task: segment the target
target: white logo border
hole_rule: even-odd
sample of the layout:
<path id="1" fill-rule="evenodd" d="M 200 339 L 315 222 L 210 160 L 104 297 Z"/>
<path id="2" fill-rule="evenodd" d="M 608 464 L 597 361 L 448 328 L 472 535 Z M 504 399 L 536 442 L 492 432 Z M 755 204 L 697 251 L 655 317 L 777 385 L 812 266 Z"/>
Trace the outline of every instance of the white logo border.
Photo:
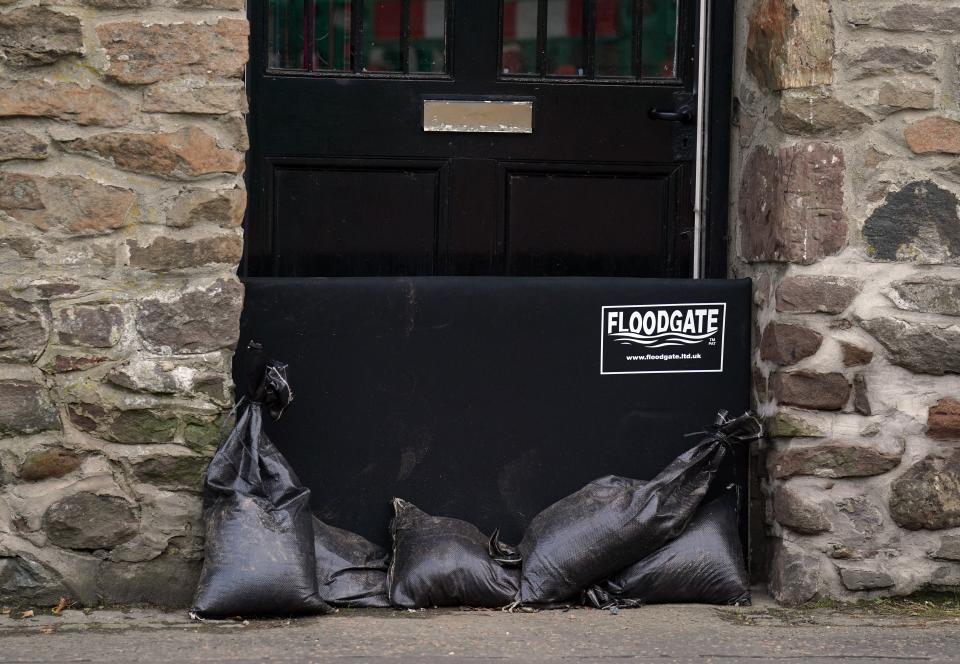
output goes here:
<path id="1" fill-rule="evenodd" d="M 622 375 L 700 373 L 723 373 L 724 360 L 727 302 L 698 302 L 696 303 L 671 303 L 636 305 L 609 305 L 601 307 L 601 324 L 600 375 Z M 711 306 L 722 307 L 723 313 L 722 322 L 720 328 L 720 369 L 699 369 L 650 371 L 646 370 L 636 371 L 605 371 L 603 366 L 606 334 L 606 309 L 622 309 L 631 308 L 635 309 L 648 308 L 683 307 L 685 306 Z"/>

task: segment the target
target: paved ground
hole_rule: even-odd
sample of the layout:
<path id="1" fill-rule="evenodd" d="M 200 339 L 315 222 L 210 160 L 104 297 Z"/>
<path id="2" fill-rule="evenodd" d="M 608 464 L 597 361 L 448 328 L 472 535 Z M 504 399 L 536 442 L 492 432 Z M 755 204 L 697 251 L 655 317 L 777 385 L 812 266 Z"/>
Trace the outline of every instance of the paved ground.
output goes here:
<path id="1" fill-rule="evenodd" d="M 753 607 L 740 609 L 699 606 L 653 606 L 612 613 L 586 609 L 512 614 L 495 611 L 436 610 L 413 612 L 387 610 L 342 611 L 335 615 L 294 620 L 209 623 L 190 622 L 184 614 L 144 610 L 83 612 L 66 610 L 58 617 L 38 610 L 36 617 L 20 619 L 0 617 L 0 663 L 54 662 L 167 663 L 325 662 L 375 663 L 536 662 L 834 662 L 845 659 L 858 662 L 960 662 L 960 619 L 955 614 L 911 609 L 888 612 L 824 609 L 797 611 L 778 609 L 766 600 Z"/>

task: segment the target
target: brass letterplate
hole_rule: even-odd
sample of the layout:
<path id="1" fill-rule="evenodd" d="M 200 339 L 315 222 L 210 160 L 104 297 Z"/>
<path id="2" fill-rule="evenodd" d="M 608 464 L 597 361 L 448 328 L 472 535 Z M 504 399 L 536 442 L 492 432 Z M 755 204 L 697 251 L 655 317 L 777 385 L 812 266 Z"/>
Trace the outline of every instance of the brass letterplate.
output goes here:
<path id="1" fill-rule="evenodd" d="M 469 100 L 423 100 L 423 130 L 429 132 L 492 133 L 533 134 L 533 101 Z"/>

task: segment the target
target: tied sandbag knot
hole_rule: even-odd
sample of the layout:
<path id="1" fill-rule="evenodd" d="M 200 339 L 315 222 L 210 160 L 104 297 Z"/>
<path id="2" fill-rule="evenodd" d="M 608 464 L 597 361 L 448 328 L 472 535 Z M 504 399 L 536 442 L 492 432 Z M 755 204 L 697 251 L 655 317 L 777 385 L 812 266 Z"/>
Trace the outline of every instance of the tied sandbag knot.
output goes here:
<path id="1" fill-rule="evenodd" d="M 763 424 L 752 412 L 748 411 L 738 417 L 730 419 L 728 410 L 720 409 L 717 414 L 715 422 L 702 430 L 685 434 L 685 438 L 704 435 L 709 439 L 718 440 L 731 449 L 733 442 L 748 442 L 761 439 L 764 434 Z"/>
<path id="2" fill-rule="evenodd" d="M 288 365 L 268 357 L 263 352 L 262 345 L 252 340 L 248 345 L 245 358 L 247 362 L 248 392 L 248 399 L 251 403 L 261 405 L 274 421 L 279 420 L 288 405 L 293 401 L 294 397 L 287 375 Z M 237 404 L 238 408 L 243 399 Z"/>

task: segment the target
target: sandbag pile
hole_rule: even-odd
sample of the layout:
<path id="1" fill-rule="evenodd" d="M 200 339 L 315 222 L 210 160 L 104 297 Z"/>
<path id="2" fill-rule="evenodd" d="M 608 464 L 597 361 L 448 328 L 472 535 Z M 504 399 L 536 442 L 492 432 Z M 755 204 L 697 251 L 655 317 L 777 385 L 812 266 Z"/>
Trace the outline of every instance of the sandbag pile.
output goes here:
<path id="1" fill-rule="evenodd" d="M 749 414 L 730 420 L 723 411 L 701 440 L 649 481 L 613 476 L 601 477 L 545 509 L 532 520 L 517 548 L 500 541 L 497 531 L 488 536 L 467 522 L 443 516 L 431 516 L 398 497 L 393 500 L 392 552 L 350 532 L 327 524 L 309 513 L 310 491 L 301 485 L 293 469 L 262 431 L 263 412 L 277 420 L 292 398 L 284 364 L 268 359 L 254 342 L 247 352 L 248 400 L 235 426 L 210 463 L 204 487 L 205 559 L 192 613 L 197 618 L 325 613 L 333 607 L 383 607 L 422 608 L 436 606 L 499 607 L 518 604 L 547 607 L 579 601 L 600 608 L 658 602 L 749 603 L 749 594 L 737 526 L 736 501 L 728 495 L 700 506 L 732 442 L 759 438 L 760 423 Z"/>

